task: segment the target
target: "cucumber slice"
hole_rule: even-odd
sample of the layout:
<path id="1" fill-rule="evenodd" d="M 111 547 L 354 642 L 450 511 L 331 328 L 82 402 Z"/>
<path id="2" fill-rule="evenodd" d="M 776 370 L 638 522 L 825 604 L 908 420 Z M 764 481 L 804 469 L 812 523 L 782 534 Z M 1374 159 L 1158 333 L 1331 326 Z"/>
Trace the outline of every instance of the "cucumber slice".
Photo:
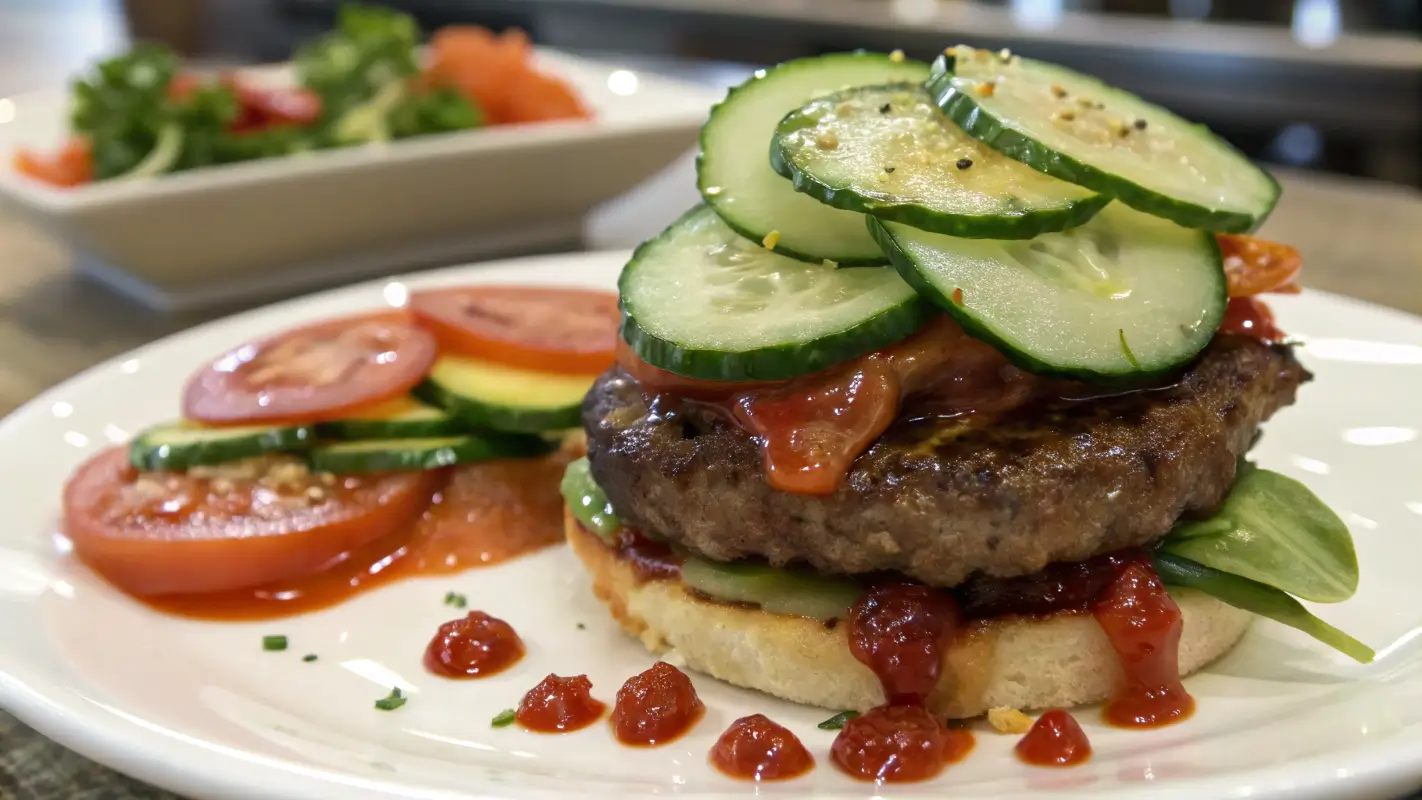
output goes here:
<path id="1" fill-rule="evenodd" d="M 918 85 L 899 85 L 855 88 L 816 99 L 780 122 L 771 147 L 771 167 L 792 181 L 796 189 L 829 205 L 947 235 L 977 238 L 1016 239 L 1072 228 L 1084 223 L 1108 203 L 1110 198 L 1036 171 L 972 139 L 945 116 Z"/>
<path id="2" fill-rule="evenodd" d="M 862 593 L 862 588 L 852 581 L 816 575 L 807 571 L 774 568 L 766 565 L 747 563 L 718 563 L 688 555 L 683 562 L 681 572 L 684 583 L 690 588 L 715 600 L 753 604 L 770 613 L 811 618 L 827 621 L 846 617 L 849 609 Z"/>
<path id="3" fill-rule="evenodd" d="M 889 222 L 869 222 L 896 268 L 916 289 L 952 314 L 970 333 L 993 344 L 1018 366 L 1035 373 L 1109 382 L 1158 376 L 1188 362 L 1210 341 L 1221 322 L 1227 300 L 1221 255 L 1212 233 L 1185 228 L 1113 203 L 1082 227 L 1025 240 L 991 240 L 948 237 Z"/>
<path id="4" fill-rule="evenodd" d="M 309 466 L 314 471 L 342 474 L 421 470 L 435 469 L 460 464 L 498 459 L 537 456 L 551 451 L 556 445 L 538 436 L 484 434 L 475 436 L 380 440 L 339 443 L 315 448 L 308 455 Z"/>
<path id="5" fill-rule="evenodd" d="M 129 461 L 135 468 L 145 471 L 180 471 L 196 466 L 211 465 L 255 457 L 266 453 L 299 451 L 308 448 L 316 437 L 310 426 L 273 427 L 269 426 L 209 427 L 186 421 L 157 425 L 140 433 L 130 444 Z"/>
<path id="6" fill-rule="evenodd" d="M 652 365 L 683 376 L 709 380 L 780 380 L 815 371 L 887 345 L 911 334 L 936 312 L 892 270 L 883 268 L 840 269 L 799 261 L 767 250 L 739 237 L 709 207 L 696 206 L 658 236 L 639 247 L 623 271 L 618 284 L 624 313 L 622 335 L 638 356 Z"/>
<path id="7" fill-rule="evenodd" d="M 701 132 L 701 151 L 697 163 L 698 187 L 704 199 L 738 233 L 758 243 L 770 236 L 776 252 L 816 263 L 827 259 L 849 267 L 885 263 L 882 255 L 855 214 L 829 207 L 801 194 L 771 169 L 764 150 L 782 117 L 814 98 L 849 87 L 900 82 L 921 83 L 929 73 L 925 63 L 860 51 L 798 59 L 761 72 L 733 90 L 712 111 Z"/>
<path id="8" fill-rule="evenodd" d="M 318 423 L 315 427 L 317 435 L 323 438 L 349 440 L 447 437 L 466 432 L 468 427 L 461 424 L 447 413 L 410 397 L 405 396 L 381 404 L 359 415 L 345 419 Z"/>
<path id="9" fill-rule="evenodd" d="M 1158 106 L 1088 76 L 1053 64 L 958 46 L 937 60 L 927 86 L 944 112 L 973 137 L 1038 170 L 1110 196 L 1134 208 L 1188 226 L 1223 232 L 1248 232 L 1258 227 L 1276 204 L 1281 188 L 1269 174 L 1204 127 L 1187 121 Z"/>
<path id="10" fill-rule="evenodd" d="M 580 404 L 596 376 L 564 375 L 526 370 L 480 359 L 458 356 L 442 356 L 433 366 L 425 381 L 416 387 L 413 393 L 417 398 L 445 410 L 459 421 L 469 426 L 511 432 L 533 433 L 577 427 L 580 423 Z"/>
<path id="11" fill-rule="evenodd" d="M 560 492 L 570 512 L 586 529 L 610 544 L 615 543 L 615 534 L 620 530 L 621 524 L 604 492 L 592 477 L 587 457 L 583 457 L 569 463 L 560 485 Z"/>

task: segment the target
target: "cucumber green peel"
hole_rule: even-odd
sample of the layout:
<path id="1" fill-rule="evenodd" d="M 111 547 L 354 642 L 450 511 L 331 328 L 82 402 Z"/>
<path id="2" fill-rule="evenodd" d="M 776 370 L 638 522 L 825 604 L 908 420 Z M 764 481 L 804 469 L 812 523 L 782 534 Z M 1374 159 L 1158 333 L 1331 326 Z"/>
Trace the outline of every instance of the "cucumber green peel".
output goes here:
<path id="1" fill-rule="evenodd" d="M 693 208 L 657 236 L 638 247 L 619 278 L 623 338 L 642 361 L 678 375 L 705 380 L 783 380 L 816 371 L 907 338 L 937 312 L 892 270 L 884 268 L 836 269 L 832 266 L 808 263 L 775 253 L 734 233 L 714 211 L 704 205 Z"/>
<path id="2" fill-rule="evenodd" d="M 622 526 L 605 494 L 592 477 L 588 460 L 584 457 L 571 462 L 568 466 L 560 485 L 560 492 L 568 509 L 584 528 L 610 543 L 614 542 L 614 535 Z"/>
<path id="3" fill-rule="evenodd" d="M 917 84 L 900 84 L 853 88 L 816 99 L 782 119 L 771 144 L 770 163 L 777 173 L 791 180 L 796 190 L 834 207 L 951 236 L 997 239 L 1025 239 L 1082 225 L 1110 202 L 1110 198 L 1036 171 L 966 135 L 934 105 L 930 96 Z"/>
<path id="4" fill-rule="evenodd" d="M 1037 170 L 1112 197 L 1143 212 L 1165 217 L 1185 226 L 1232 233 L 1256 230 L 1277 203 L 1281 188 L 1269 174 L 1207 129 L 1096 79 L 1053 64 L 959 46 L 947 50 L 935 61 L 926 86 L 943 112 L 971 136 Z"/>

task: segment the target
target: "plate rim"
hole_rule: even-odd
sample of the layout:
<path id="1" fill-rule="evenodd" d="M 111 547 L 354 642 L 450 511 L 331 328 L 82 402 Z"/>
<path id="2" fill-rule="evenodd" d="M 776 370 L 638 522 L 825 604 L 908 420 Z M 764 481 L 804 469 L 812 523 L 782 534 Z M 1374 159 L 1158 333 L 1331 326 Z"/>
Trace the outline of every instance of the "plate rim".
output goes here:
<path id="1" fill-rule="evenodd" d="M 37 674 L 28 680 L 10 670 L 24 662 L 22 654 L 0 654 L 0 706 L 30 727 L 77 754 L 134 778 L 192 797 L 262 796 L 287 800 L 328 797 L 333 789 L 342 787 L 346 797 L 379 800 L 398 797 L 428 800 L 496 800 L 563 795 L 532 789 L 519 790 L 517 794 L 490 793 L 487 786 L 458 791 L 362 777 L 201 740 L 75 693 L 58 677 L 49 680 Z M 1373 796 L 1422 784 L 1422 730 L 1413 726 L 1380 743 L 1362 743 L 1265 768 L 1149 785 L 1150 795 L 1165 798 L 1241 797 L 1240 776 L 1250 775 L 1249 795 L 1323 799 L 1341 796 Z M 74 385 L 183 338 L 200 336 L 223 326 L 249 324 L 262 317 L 288 315 L 307 304 L 337 301 L 363 294 L 375 295 L 392 280 L 422 286 L 465 280 L 478 283 L 480 272 L 508 271 L 535 265 L 577 273 L 576 264 L 625 261 L 631 251 L 621 249 L 519 257 L 388 276 L 293 298 L 228 315 L 174 333 L 96 364 L 41 392 L 0 420 L 0 442 L 5 440 Z M 1305 293 L 1360 313 L 1378 315 L 1400 322 L 1422 325 L 1422 316 L 1330 292 L 1306 289 Z M 1130 788 L 1052 793 L 1056 797 L 1127 797 L 1140 793 Z M 693 795 L 700 798 L 741 798 L 748 794 L 710 791 Z M 1338 766 L 1346 755 L 1348 768 Z"/>

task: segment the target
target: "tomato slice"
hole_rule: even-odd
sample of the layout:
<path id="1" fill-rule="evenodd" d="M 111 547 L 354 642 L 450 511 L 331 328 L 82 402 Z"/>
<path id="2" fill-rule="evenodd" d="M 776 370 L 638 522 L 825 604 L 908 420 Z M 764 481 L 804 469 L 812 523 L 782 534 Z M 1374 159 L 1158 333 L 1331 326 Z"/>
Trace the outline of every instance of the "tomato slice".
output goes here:
<path id="1" fill-rule="evenodd" d="M 94 170 L 91 146 L 87 140 L 75 137 L 51 156 L 27 150 L 18 150 L 12 158 L 14 169 L 20 173 L 53 186 L 68 188 L 92 182 Z"/>
<path id="2" fill-rule="evenodd" d="M 1223 258 L 1229 296 L 1234 299 L 1269 292 L 1290 293 L 1297 290 L 1293 283 L 1302 268 L 1302 257 L 1298 250 L 1291 246 L 1245 235 L 1216 234 Z"/>
<path id="3" fill-rule="evenodd" d="M 188 418 L 211 424 L 225 424 L 321 420 L 339 416 L 344 412 L 405 394 L 425 376 L 439 349 L 433 336 L 413 323 L 402 311 L 339 319 L 291 330 L 269 339 L 243 345 L 219 357 L 190 379 L 184 394 L 184 413 Z"/>
<path id="4" fill-rule="evenodd" d="M 313 475 L 294 457 L 276 457 L 178 473 L 140 473 L 129 466 L 125 448 L 110 448 L 78 468 L 65 488 L 63 528 L 79 557 L 116 586 L 137 595 L 203 593 L 239 589 L 316 573 L 366 544 L 412 526 L 443 476 L 435 471 L 342 477 Z"/>
<path id="5" fill-rule="evenodd" d="M 616 294 L 602 291 L 514 286 L 486 286 L 414 292 L 408 304 L 418 320 L 434 332 L 442 348 L 452 352 L 534 370 L 572 374 L 599 373 L 613 363 L 619 335 L 620 313 Z"/>
<path id="6" fill-rule="evenodd" d="M 314 123 L 322 114 L 322 104 L 320 96 L 309 90 L 301 87 L 260 88 L 235 75 L 228 75 L 223 78 L 223 82 L 237 97 L 240 113 L 230 126 L 232 130 L 240 132 L 258 130 L 273 126 L 286 125 L 308 125 Z"/>

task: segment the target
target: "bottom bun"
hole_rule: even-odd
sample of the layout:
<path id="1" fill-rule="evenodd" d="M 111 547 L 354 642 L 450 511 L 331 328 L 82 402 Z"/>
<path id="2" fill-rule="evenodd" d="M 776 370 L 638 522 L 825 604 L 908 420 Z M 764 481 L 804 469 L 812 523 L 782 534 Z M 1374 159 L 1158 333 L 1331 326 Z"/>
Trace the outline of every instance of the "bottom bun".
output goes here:
<path id="1" fill-rule="evenodd" d="M 755 608 L 706 600 L 691 593 L 680 580 L 641 581 L 615 551 L 565 513 L 565 532 L 572 549 L 592 574 L 593 589 L 625 631 L 640 640 L 652 653 L 667 653 L 681 665 L 728 682 L 792 701 L 833 710 L 867 710 L 885 701 L 878 679 L 849 652 L 846 624 L 829 627 L 817 620 L 769 613 Z M 974 717 L 998 707 L 1029 709 L 1076 706 L 1106 700 L 1123 679 L 1118 657 L 1090 614 L 1064 613 L 1044 618 L 1003 618 L 976 622 L 963 628 L 947 651 L 939 684 L 927 703 L 931 711 L 952 718 Z M 1254 616 L 1196 591 L 1171 589 L 1185 620 L 1179 651 L 1181 675 L 1192 673 L 1227 652 L 1242 636 Z"/>

